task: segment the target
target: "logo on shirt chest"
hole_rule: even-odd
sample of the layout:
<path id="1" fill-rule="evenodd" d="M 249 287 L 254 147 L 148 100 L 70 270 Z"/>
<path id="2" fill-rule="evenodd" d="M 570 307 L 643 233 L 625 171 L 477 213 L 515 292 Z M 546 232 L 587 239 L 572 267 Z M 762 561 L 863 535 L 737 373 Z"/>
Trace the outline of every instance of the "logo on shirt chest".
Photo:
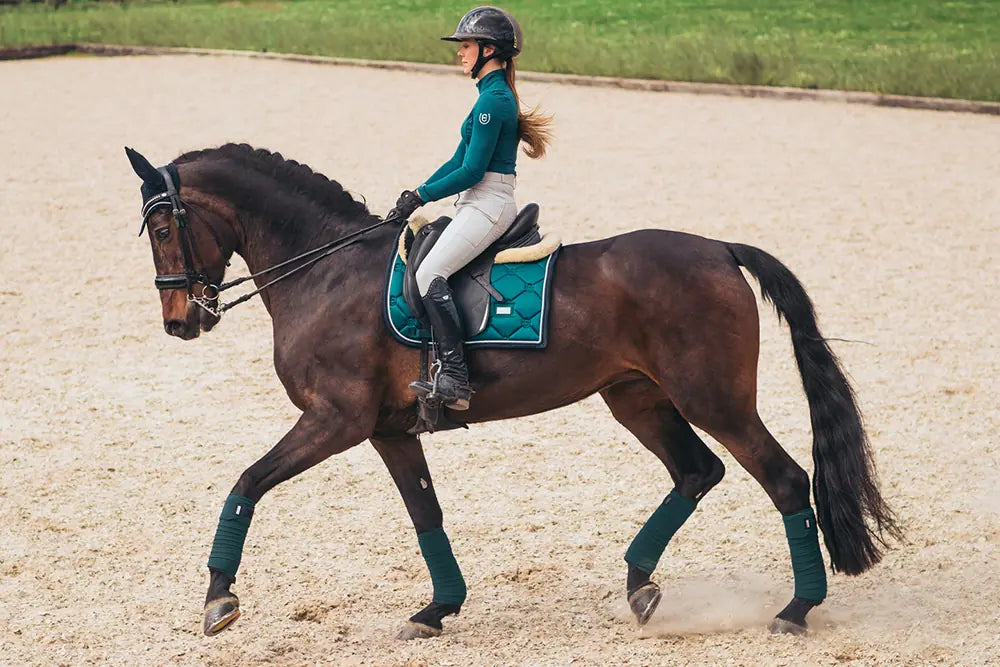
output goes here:
<path id="1" fill-rule="evenodd" d="M 479 120 L 480 124 L 485 125 L 489 123 L 491 119 L 491 115 L 488 113 L 481 113 L 479 116 Z"/>

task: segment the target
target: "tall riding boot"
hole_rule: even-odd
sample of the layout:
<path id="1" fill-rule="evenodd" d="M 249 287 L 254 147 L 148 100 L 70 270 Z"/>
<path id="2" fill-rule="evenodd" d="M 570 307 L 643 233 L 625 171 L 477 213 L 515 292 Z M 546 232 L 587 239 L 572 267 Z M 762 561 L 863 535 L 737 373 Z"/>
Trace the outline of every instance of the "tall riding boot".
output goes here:
<path id="1" fill-rule="evenodd" d="M 469 381 L 467 364 L 464 357 L 463 334 L 462 326 L 452 292 L 447 280 L 435 277 L 422 301 L 432 328 L 437 347 L 437 356 L 440 366 L 433 383 L 419 381 L 411 383 L 410 387 L 419 395 L 440 399 L 446 407 L 456 410 L 468 410 L 472 390 Z"/>

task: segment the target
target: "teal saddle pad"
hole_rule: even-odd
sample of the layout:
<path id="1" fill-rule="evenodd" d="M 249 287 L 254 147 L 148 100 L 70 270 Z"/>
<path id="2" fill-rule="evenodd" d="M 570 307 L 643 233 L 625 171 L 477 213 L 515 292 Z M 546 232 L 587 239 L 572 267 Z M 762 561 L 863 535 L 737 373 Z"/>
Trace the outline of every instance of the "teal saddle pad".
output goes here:
<path id="1" fill-rule="evenodd" d="M 547 343 L 553 273 L 559 249 L 546 257 L 533 262 L 494 264 L 491 273 L 491 284 L 503 297 L 502 301 L 491 296 L 485 331 L 466 341 L 466 346 L 484 348 L 545 348 Z M 430 332 L 424 329 L 412 313 L 403 295 L 403 280 L 406 267 L 397 251 L 390 266 L 384 308 L 385 319 L 394 339 L 411 347 L 419 347 L 423 342 L 431 340 Z"/>

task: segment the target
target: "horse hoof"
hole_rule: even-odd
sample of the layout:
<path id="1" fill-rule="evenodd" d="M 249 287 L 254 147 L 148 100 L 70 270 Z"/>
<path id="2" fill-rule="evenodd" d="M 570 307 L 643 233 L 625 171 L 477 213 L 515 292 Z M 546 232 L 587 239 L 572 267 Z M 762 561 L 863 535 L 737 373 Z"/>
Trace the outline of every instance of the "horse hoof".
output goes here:
<path id="1" fill-rule="evenodd" d="M 216 635 L 228 627 L 240 617 L 239 602 L 237 597 L 233 596 L 212 601 L 206 605 L 204 612 L 204 622 L 203 629 L 206 636 Z"/>
<path id="2" fill-rule="evenodd" d="M 421 623 L 409 621 L 398 634 L 395 639 L 400 640 L 425 639 L 441 636 L 443 630 Z"/>
<path id="3" fill-rule="evenodd" d="M 641 627 L 645 625 L 655 611 L 662 598 L 662 594 L 658 585 L 652 582 L 648 582 L 629 595 L 628 600 L 630 608 L 636 619 L 639 626 Z"/>
<path id="4" fill-rule="evenodd" d="M 790 634 L 799 636 L 807 634 L 808 630 L 806 626 L 797 624 L 785 619 L 779 618 L 775 618 L 769 627 L 771 634 Z"/>

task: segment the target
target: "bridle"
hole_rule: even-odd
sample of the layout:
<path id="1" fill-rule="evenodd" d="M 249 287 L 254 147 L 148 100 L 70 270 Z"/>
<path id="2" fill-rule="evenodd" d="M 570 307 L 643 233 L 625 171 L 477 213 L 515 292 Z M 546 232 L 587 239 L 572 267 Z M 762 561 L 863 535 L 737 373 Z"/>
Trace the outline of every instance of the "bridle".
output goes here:
<path id="1" fill-rule="evenodd" d="M 164 179 L 166 190 L 147 199 L 142 206 L 142 220 L 139 235 L 141 236 L 153 212 L 162 207 L 169 207 L 178 231 L 184 267 L 184 274 L 158 274 L 153 281 L 158 290 L 187 289 L 188 300 L 218 318 L 225 312 L 257 295 L 276 283 L 313 264 L 337 251 L 358 241 L 363 235 L 399 219 L 394 210 L 378 222 L 253 274 L 217 285 L 206 273 L 187 216 L 187 206 L 180 196 L 169 167 L 162 167 L 157 170 Z M 253 291 L 227 303 L 218 303 L 221 293 L 245 282 L 285 267 L 300 261 L 304 261 Z M 226 257 L 221 242 L 212 226 L 205 223 L 219 248 L 221 257 Z M 201 295 L 194 294 L 194 285 L 202 285 Z"/>
<path id="2" fill-rule="evenodd" d="M 203 287 L 203 293 L 215 287 L 203 269 L 196 270 L 196 265 L 204 266 L 199 254 L 188 220 L 186 207 L 179 195 L 172 175 L 168 169 L 162 167 L 157 170 L 164 179 L 166 191 L 155 195 L 143 203 L 142 212 L 142 221 L 139 233 L 140 237 L 147 225 L 149 217 L 159 208 L 170 207 L 178 231 L 185 270 L 184 274 L 158 274 L 155 278 L 155 286 L 160 290 L 187 289 L 190 301 L 194 296 L 193 286 L 200 283 Z M 215 238 L 221 253 L 222 249 L 221 243 Z"/>

